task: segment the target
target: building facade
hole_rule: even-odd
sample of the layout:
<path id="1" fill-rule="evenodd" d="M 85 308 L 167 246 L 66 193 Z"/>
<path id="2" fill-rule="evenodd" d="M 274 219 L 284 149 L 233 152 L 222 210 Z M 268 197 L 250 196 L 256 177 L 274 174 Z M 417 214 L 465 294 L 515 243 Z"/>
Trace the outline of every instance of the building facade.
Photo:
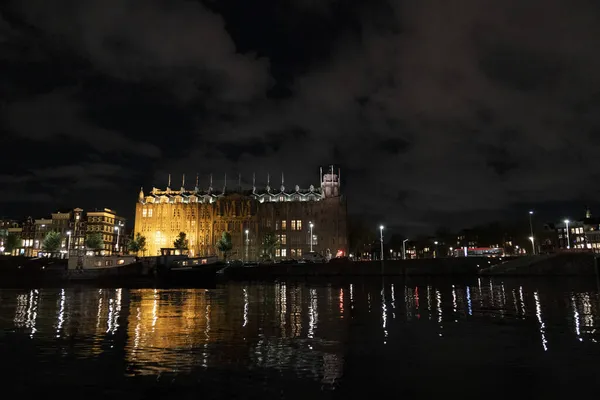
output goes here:
<path id="1" fill-rule="evenodd" d="M 100 252 L 104 255 L 118 254 L 124 251 L 127 252 L 125 240 L 127 236 L 124 234 L 125 224 L 125 218 L 118 216 L 114 210 L 106 208 L 101 210 L 87 211 L 87 217 L 86 234 L 101 233 L 104 247 Z"/>
<path id="2" fill-rule="evenodd" d="M 20 230 L 20 246 L 16 254 L 31 257 L 44 256 L 43 245 L 44 240 L 49 232 L 58 232 L 61 237 L 59 252 L 62 257 L 74 256 L 80 252 L 90 250 L 86 248 L 86 239 L 90 234 L 101 233 L 103 241 L 103 248 L 95 251 L 103 255 L 109 255 L 126 252 L 126 242 L 127 236 L 124 232 L 126 220 L 122 217 L 118 216 L 114 210 L 108 209 L 95 210 L 87 212 L 80 208 L 75 208 L 71 210 L 63 210 L 52 213 L 50 218 L 33 219 L 29 217 L 24 221 Z"/>
<path id="3" fill-rule="evenodd" d="M 197 181 L 194 189 L 188 190 L 183 186 L 177 191 L 168 187 L 164 190 L 153 188 L 148 195 L 140 190 L 136 210 L 134 232 L 146 237 L 147 256 L 159 255 L 161 248 L 171 248 L 180 232 L 184 232 L 187 236 L 190 256 L 204 256 L 217 254 L 215 247 L 224 232 L 231 233 L 233 248 L 229 256 L 235 259 L 256 260 L 263 255 L 263 240 L 268 235 L 274 235 L 278 240 L 279 244 L 272 254 L 276 259 L 299 259 L 312 250 L 325 256 L 347 253 L 346 198 L 341 195 L 339 173 L 335 174 L 332 169 L 327 175 L 321 172 L 320 185 L 301 190 L 297 185 L 291 190 L 286 190 L 283 181 L 279 190 L 273 190 L 268 182 L 266 188 L 259 190 L 254 183 L 251 190 L 229 190 L 225 187 L 219 190 L 214 189 L 211 182 L 207 190 L 200 190 Z"/>

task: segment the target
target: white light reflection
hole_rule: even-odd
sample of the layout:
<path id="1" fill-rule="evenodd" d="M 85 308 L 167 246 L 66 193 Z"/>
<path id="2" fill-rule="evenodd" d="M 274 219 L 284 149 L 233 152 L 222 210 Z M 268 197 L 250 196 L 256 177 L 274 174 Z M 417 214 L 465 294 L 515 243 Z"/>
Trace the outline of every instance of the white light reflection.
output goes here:
<path id="1" fill-rule="evenodd" d="M 382 303 L 381 310 L 382 322 L 382 326 L 384 333 L 384 344 L 386 344 L 388 335 L 387 328 L 387 307 L 385 301 L 385 296 L 384 291 L 382 288 L 381 295 Z"/>
<path id="2" fill-rule="evenodd" d="M 59 309 L 57 317 L 56 336 L 58 339 L 60 336 L 60 332 L 63 326 L 64 322 L 65 300 L 65 290 L 61 289 L 59 304 Z"/>
<path id="3" fill-rule="evenodd" d="M 438 319 L 439 326 L 441 330 L 443 329 L 442 320 L 442 307 L 441 294 L 439 290 L 436 290 L 437 307 Z M 440 331 L 439 336 L 443 336 L 442 331 L 441 333 Z"/>
<path id="4" fill-rule="evenodd" d="M 350 290 L 350 299 L 353 304 L 354 299 L 353 292 L 353 284 L 350 284 L 349 288 Z"/>
<path id="5" fill-rule="evenodd" d="M 101 297 L 99 297 L 98 302 L 97 317 L 97 321 L 96 328 L 99 329 L 101 321 L 101 317 L 103 305 L 103 298 Z M 101 288 L 99 291 L 99 296 L 101 296 L 102 290 Z"/>
<path id="6" fill-rule="evenodd" d="M 206 368 L 207 367 L 208 357 L 208 342 L 210 341 L 211 319 L 211 309 L 210 304 L 207 304 L 205 312 L 206 319 L 205 338 L 203 357 L 202 366 Z"/>
<path id="7" fill-rule="evenodd" d="M 152 332 L 154 332 L 158 317 L 158 312 L 157 314 L 158 306 L 158 293 L 157 289 L 154 289 L 153 303 L 152 316 L 153 314 L 152 325 Z"/>
<path id="8" fill-rule="evenodd" d="M 392 318 L 394 319 L 396 318 L 395 313 L 395 290 L 393 282 L 391 285 L 391 302 L 392 314 Z"/>
<path id="9" fill-rule="evenodd" d="M 472 315 L 472 304 L 471 297 L 470 288 L 468 285 L 466 288 L 467 301 L 468 311 L 468 315 Z"/>
<path id="10" fill-rule="evenodd" d="M 344 294 L 343 289 L 340 289 L 339 298 L 339 306 L 340 314 L 343 315 L 344 313 Z"/>
<path id="11" fill-rule="evenodd" d="M 548 344 L 545 334 L 545 325 L 542 318 L 541 306 L 538 292 L 534 292 L 535 303 L 536 307 L 536 314 L 539 324 L 539 329 L 541 337 L 542 345 L 544 349 L 546 352 L 548 349 L 547 343 Z"/>
<path id="12" fill-rule="evenodd" d="M 285 335 L 286 329 L 287 302 L 287 295 L 286 284 L 281 282 L 279 294 L 280 302 L 280 328 L 283 335 Z"/>
<path id="13" fill-rule="evenodd" d="M 519 311 L 518 302 L 516 294 L 516 290 L 514 289 L 512 289 L 513 304 L 514 304 L 515 311 L 515 315 L 519 315 Z"/>
<path id="14" fill-rule="evenodd" d="M 135 349 L 139 348 L 140 341 L 141 327 L 141 311 L 140 307 L 137 307 L 136 324 L 134 340 L 134 347 Z"/>
<path id="15" fill-rule="evenodd" d="M 431 294 L 431 287 L 429 286 L 427 286 L 427 306 L 429 318 L 429 320 L 432 320 L 432 313 Z"/>
<path id="16" fill-rule="evenodd" d="M 457 311 L 457 299 L 455 285 L 452 285 L 452 289 L 453 303 L 453 313 L 455 314 Z"/>
<path id="17" fill-rule="evenodd" d="M 596 325 L 594 317 L 594 312 L 592 308 L 591 297 L 586 293 L 581 295 L 583 310 L 584 317 L 583 318 L 585 328 L 594 328 L 594 331 Z"/>
<path id="18" fill-rule="evenodd" d="M 114 310 L 113 299 L 109 299 L 107 324 L 107 328 L 106 333 L 111 332 L 113 327 L 112 326 Z"/>
<path id="19" fill-rule="evenodd" d="M 523 317 L 523 319 L 526 315 L 527 314 L 525 306 L 523 291 L 523 287 L 521 286 L 520 285 L 519 292 L 519 297 L 520 301 L 521 313 Z"/>
<path id="20" fill-rule="evenodd" d="M 573 312 L 573 316 L 575 328 L 575 332 L 578 340 L 583 341 L 582 336 L 581 338 L 580 323 L 580 315 L 577 309 L 576 301 L 575 296 L 572 296 L 571 299 Z"/>
<path id="21" fill-rule="evenodd" d="M 31 339 L 37 331 L 36 325 L 38 305 L 39 299 L 39 291 L 36 289 L 30 291 L 29 296 L 29 305 L 27 311 L 26 323 L 25 326 L 31 330 L 30 337 Z"/>
<path id="22" fill-rule="evenodd" d="M 16 327 L 23 327 L 26 323 L 26 318 L 28 306 L 28 298 L 26 294 L 17 295 L 17 303 L 15 312 L 14 323 Z"/>
<path id="23" fill-rule="evenodd" d="M 244 322 L 243 323 L 243 327 L 246 327 L 248 323 L 248 311 L 249 303 L 248 292 L 247 288 L 243 288 L 244 304 L 243 318 Z"/>
<path id="24" fill-rule="evenodd" d="M 314 338 L 314 332 L 317 326 L 318 322 L 318 311 L 317 294 L 315 289 L 310 289 L 309 313 L 308 338 Z"/>

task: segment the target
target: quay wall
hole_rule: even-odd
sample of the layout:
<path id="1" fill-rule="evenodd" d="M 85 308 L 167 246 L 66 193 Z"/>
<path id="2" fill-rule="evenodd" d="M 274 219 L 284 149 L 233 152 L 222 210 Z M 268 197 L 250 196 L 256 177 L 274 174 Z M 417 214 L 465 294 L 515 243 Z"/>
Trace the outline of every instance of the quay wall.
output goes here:
<path id="1" fill-rule="evenodd" d="M 501 261 L 494 259 L 482 257 L 473 257 L 471 258 L 450 258 L 407 260 L 387 260 L 383 262 L 379 261 L 338 262 L 322 264 L 268 264 L 249 267 L 231 267 L 223 270 L 223 275 L 228 278 L 235 279 L 274 279 L 286 277 L 323 277 L 346 276 L 401 276 L 405 275 L 416 276 L 421 275 L 426 276 L 477 275 L 482 268 Z"/>

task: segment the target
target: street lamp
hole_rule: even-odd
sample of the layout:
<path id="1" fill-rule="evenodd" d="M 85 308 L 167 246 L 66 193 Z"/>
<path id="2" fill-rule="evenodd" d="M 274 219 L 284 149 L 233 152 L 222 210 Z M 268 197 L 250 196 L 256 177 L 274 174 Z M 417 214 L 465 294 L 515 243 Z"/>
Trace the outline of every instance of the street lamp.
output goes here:
<path id="1" fill-rule="evenodd" d="M 310 251 L 312 254 L 313 250 L 313 228 L 314 226 L 312 222 L 309 222 L 310 232 Z"/>
<path id="2" fill-rule="evenodd" d="M 566 225 L 567 241 L 567 249 L 570 249 L 570 242 L 569 225 L 570 221 L 567 219 L 563 221 Z"/>
<path id="3" fill-rule="evenodd" d="M 248 261 L 248 256 L 249 238 L 249 231 L 247 228 L 245 231 L 246 238 L 246 242 L 245 257 L 247 263 Z"/>
<path id="4" fill-rule="evenodd" d="M 380 225 L 380 248 L 381 260 L 383 263 L 383 258 L 384 258 L 383 254 L 384 249 L 383 248 L 383 232 L 384 226 L 382 225 Z"/>
<path id="5" fill-rule="evenodd" d="M 534 237 L 532 236 L 531 235 L 528 239 L 532 242 L 532 246 L 534 242 Z M 533 254 L 535 254 L 534 252 Z"/>
<path id="6" fill-rule="evenodd" d="M 72 233 L 71 231 L 67 231 L 66 234 L 68 235 L 67 250 L 67 259 L 69 258 L 70 252 L 71 235 Z"/>
<path id="7" fill-rule="evenodd" d="M 437 257 L 438 255 L 438 241 L 434 241 L 435 249 L 434 258 L 439 258 Z"/>
<path id="8" fill-rule="evenodd" d="M 119 251 L 119 243 L 120 229 L 117 225 L 114 229 L 117 231 L 117 237 L 115 249 L 118 253 Z"/>
<path id="9" fill-rule="evenodd" d="M 403 248 L 403 260 L 406 260 L 406 248 L 405 246 L 406 242 L 410 239 L 406 238 L 408 239 L 404 239 L 402 244 Z"/>
<path id="10" fill-rule="evenodd" d="M 536 253 L 535 245 L 534 241 L 534 237 L 532 221 L 532 216 L 534 212 L 530 210 L 529 213 L 529 219 L 531 239 L 530 239 L 532 243 L 532 250 L 534 256 Z"/>

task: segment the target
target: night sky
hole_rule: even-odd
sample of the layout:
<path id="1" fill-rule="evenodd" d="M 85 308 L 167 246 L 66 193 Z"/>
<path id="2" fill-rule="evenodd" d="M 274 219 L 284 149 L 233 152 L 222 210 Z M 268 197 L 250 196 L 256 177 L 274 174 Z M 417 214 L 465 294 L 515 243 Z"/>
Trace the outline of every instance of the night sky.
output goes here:
<path id="1" fill-rule="evenodd" d="M 183 172 L 190 189 L 198 172 L 201 187 L 208 188 L 209 174 L 214 173 L 215 187 L 221 187 L 225 172 L 234 187 L 240 171 L 247 187 L 254 171 L 262 187 L 269 171 L 272 187 L 278 188 L 284 171 L 286 187 L 318 185 L 319 166 L 339 165 L 350 211 L 408 232 L 424 232 L 442 225 L 455 228 L 502 218 L 525 218 L 532 207 L 544 218 L 580 217 L 586 205 L 596 206 L 600 192 L 600 3 L 596 0 L 462 0 L 458 2 L 443 0 L 207 0 L 203 1 L 149 0 L 13 0 L 0 4 L 0 126 L 2 149 L 0 160 L 0 215 L 41 217 L 58 208 L 110 207 L 132 219 L 139 188 L 166 187 L 168 172 L 173 175 L 171 188 L 179 188 Z"/>

